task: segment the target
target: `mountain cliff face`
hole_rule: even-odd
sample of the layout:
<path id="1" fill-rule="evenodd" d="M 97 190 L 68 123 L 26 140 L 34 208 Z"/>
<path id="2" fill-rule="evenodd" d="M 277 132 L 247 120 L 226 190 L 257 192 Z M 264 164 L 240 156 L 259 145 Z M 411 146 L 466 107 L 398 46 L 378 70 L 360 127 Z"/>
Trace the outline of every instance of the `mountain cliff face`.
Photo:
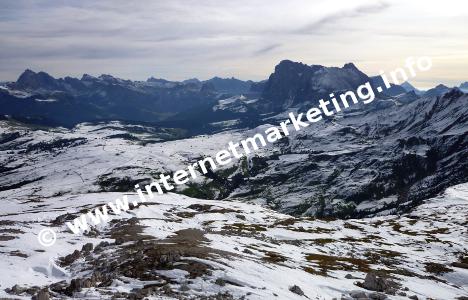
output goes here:
<path id="1" fill-rule="evenodd" d="M 265 84 L 262 94 L 262 104 L 269 106 L 274 110 L 281 110 L 311 101 L 318 101 L 320 98 L 327 97 L 330 93 L 343 90 L 354 90 L 360 85 L 370 80 L 368 76 L 357 69 L 352 63 L 344 65 L 342 68 L 332 67 L 326 67 L 319 65 L 307 65 L 300 63 L 284 60 L 279 63 Z"/>
<path id="2" fill-rule="evenodd" d="M 19 89 L 30 90 L 57 90 L 61 89 L 60 83 L 54 78 L 47 73 L 43 72 L 36 73 L 28 69 L 21 74 L 15 84 L 15 87 Z"/>
<path id="3" fill-rule="evenodd" d="M 433 196 L 451 184 L 465 182 L 468 177 L 468 166 L 464 158 L 468 156 L 468 126 L 467 95 L 455 89 L 441 97 L 434 97 L 415 99 L 408 104 L 394 99 L 380 101 L 393 103 L 397 101 L 397 105 L 370 107 L 339 115 L 305 128 L 272 146 L 267 152 L 249 159 L 244 167 L 229 175 L 220 196 L 268 205 L 274 209 L 293 214 L 307 214 L 323 216 L 354 217 L 385 212 L 403 211 L 418 204 L 422 199 Z M 280 114 L 272 123 L 279 122 L 286 115 Z M 245 133 L 245 137 L 253 135 L 253 131 Z"/>

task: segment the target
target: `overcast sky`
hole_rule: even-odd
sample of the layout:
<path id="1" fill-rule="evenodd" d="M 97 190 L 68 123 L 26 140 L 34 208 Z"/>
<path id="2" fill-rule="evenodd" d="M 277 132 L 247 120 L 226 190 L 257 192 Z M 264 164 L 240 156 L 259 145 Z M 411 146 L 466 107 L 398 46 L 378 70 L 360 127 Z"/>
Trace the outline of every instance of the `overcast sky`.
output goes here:
<path id="1" fill-rule="evenodd" d="M 468 80 L 468 4 L 467 0 L 453 1 L 385 1 L 245 0 L 228 1 L 208 0 L 71 1 L 61 0 L 36 1 L 1 0 L 0 5 L 0 80 L 15 80 L 24 69 L 43 70 L 56 77 L 71 76 L 79 77 L 84 73 L 95 75 L 104 73 L 128 79 L 143 80 L 151 76 L 179 80 L 195 77 L 205 79 L 216 76 L 258 80 L 267 78 L 279 61 L 285 59 L 329 66 L 341 66 L 347 62 L 352 62 L 369 75 L 402 66 L 406 57 L 431 56 L 435 66 L 428 72 L 419 74 L 411 83 L 423 89 L 441 83 L 453 86 Z"/>

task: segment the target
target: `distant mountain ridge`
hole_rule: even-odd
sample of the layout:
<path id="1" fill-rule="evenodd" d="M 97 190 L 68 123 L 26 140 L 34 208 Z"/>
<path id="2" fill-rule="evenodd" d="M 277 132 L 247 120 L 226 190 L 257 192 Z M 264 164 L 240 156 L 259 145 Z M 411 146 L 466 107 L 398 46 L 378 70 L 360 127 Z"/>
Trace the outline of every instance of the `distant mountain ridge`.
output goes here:
<path id="1" fill-rule="evenodd" d="M 8 115 L 18 118 L 51 125 L 73 126 L 77 123 L 104 120 L 115 120 L 158 123 L 163 122 L 169 126 L 176 126 L 175 122 L 182 122 L 186 128 L 206 127 L 206 122 L 218 122 L 236 119 L 243 119 L 238 126 L 254 125 L 256 116 L 267 113 L 277 112 L 294 107 L 304 107 L 334 92 L 356 89 L 360 85 L 369 81 L 374 87 L 383 85 L 382 79 L 378 76 L 370 77 L 361 71 L 352 63 L 348 63 L 341 67 L 327 67 L 320 65 L 309 65 L 284 59 L 276 67 L 267 80 L 259 82 L 245 81 L 234 78 L 225 78 L 215 77 L 204 81 L 194 78 L 183 81 L 171 81 L 164 79 L 151 77 L 144 81 L 136 81 L 121 79 L 105 73 L 97 77 L 85 74 L 80 79 L 71 77 L 55 78 L 45 72 L 37 72 L 27 69 L 21 74 L 16 82 L 8 83 L 0 90 L 0 115 Z M 403 86 L 395 85 L 381 93 L 379 97 L 397 97 L 397 101 L 404 102 L 412 101 L 419 96 L 431 97 L 441 95 L 449 91 L 448 87 L 440 85 L 422 94 L 406 82 Z M 246 99 L 236 103 L 243 109 L 233 108 L 214 110 L 219 101 L 237 95 L 245 95 Z"/>
<path id="2" fill-rule="evenodd" d="M 416 88 L 411 84 L 407 81 L 406 81 L 400 85 L 400 86 L 408 92 L 414 91 L 417 95 L 422 94 L 422 90 L 421 92 L 420 90 Z"/>
<path id="3" fill-rule="evenodd" d="M 440 84 L 435 87 L 426 91 L 424 94 L 424 96 L 429 97 L 439 96 L 449 91 L 450 89 L 450 88 L 442 84 Z"/>
<path id="4" fill-rule="evenodd" d="M 234 78 L 235 77 L 227 78 L 214 77 L 208 80 L 202 82 L 207 83 L 211 83 L 217 91 L 225 93 L 238 94 L 242 94 L 250 92 L 251 87 L 254 82 L 250 80 L 244 81 Z"/>
<path id="5" fill-rule="evenodd" d="M 80 79 L 69 77 L 56 79 L 44 72 L 35 72 L 27 70 L 21 74 L 16 82 L 8 84 L 6 89 L 0 91 L 0 102 L 2 106 L 0 114 L 31 118 L 45 119 L 58 124 L 69 126 L 80 122 L 111 119 L 156 122 L 197 107 L 215 105 L 218 94 L 206 83 L 198 84 L 173 82 L 151 78 L 146 81 L 137 81 L 125 80 L 104 74 L 98 77 L 85 74 Z M 40 100 L 51 100 L 46 103 Z"/>

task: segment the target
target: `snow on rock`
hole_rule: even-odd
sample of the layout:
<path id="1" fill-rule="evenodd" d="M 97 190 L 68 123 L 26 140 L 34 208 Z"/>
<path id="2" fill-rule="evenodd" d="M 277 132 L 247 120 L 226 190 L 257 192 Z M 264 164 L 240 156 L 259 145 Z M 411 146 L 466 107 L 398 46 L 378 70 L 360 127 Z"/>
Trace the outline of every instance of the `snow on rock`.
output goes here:
<path id="1" fill-rule="evenodd" d="M 76 236 L 68 232 L 64 225 L 53 221 L 53 214 L 44 215 L 40 223 L 35 223 L 30 216 L 35 210 L 16 215 L 2 213 L 0 220 L 15 234 L 15 241 L 1 241 L 4 258 L 0 263 L 0 268 L 10 276 L 1 276 L 0 285 L 5 288 L 17 284 L 22 286 L 47 285 L 54 296 L 63 295 L 89 299 L 87 294 L 102 300 L 112 296 L 126 298 L 130 295 L 152 295 L 150 299 L 161 297 L 184 298 L 220 295 L 228 299 L 303 299 L 295 285 L 310 299 L 329 299 L 349 296 L 359 290 L 368 294 L 374 292 L 361 287 L 367 274 L 377 272 L 395 284 L 395 288 L 380 292 L 393 299 L 404 299 L 415 294 L 418 298 L 453 299 L 468 294 L 468 272 L 465 264 L 468 242 L 466 212 L 468 208 L 468 183 L 448 188 L 443 195 L 426 200 L 422 205 L 407 214 L 348 220 L 338 220 L 290 217 L 256 205 L 230 201 L 200 200 L 177 194 L 166 194 L 121 216 L 114 216 L 111 221 L 94 232 L 92 236 Z M 55 213 L 75 213 L 92 201 L 102 203 L 117 196 L 119 192 L 52 197 L 41 203 Z M 49 223 L 57 230 L 59 243 L 55 246 L 45 249 L 36 244 L 33 235 L 41 226 Z M 75 261 L 65 264 L 63 257 L 82 248 L 83 243 L 91 241 L 96 249 L 90 252 L 83 251 Z M 66 279 L 64 292 L 49 284 Z M 80 288 L 75 288 L 70 279 L 88 282 Z M 101 247 L 95 247 L 104 240 L 111 242 Z M 130 202 L 137 195 L 128 194 Z M 28 296 L 26 291 L 18 296 Z M 1 296 L 9 296 L 3 290 Z M 25 255 L 12 255 L 20 252 Z"/>

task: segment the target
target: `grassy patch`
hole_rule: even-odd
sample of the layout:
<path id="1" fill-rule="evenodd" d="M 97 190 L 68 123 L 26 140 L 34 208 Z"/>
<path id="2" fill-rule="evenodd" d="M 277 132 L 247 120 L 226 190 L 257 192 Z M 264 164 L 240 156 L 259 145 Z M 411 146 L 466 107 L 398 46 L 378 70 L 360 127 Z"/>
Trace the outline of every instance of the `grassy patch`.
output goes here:
<path id="1" fill-rule="evenodd" d="M 371 269 L 367 260 L 357 258 L 349 257 L 344 257 L 334 256 L 322 254 L 309 254 L 305 257 L 307 261 L 314 263 L 317 267 L 308 267 L 304 268 L 307 272 L 318 275 L 327 276 L 329 271 L 338 270 L 352 271 L 369 272 Z"/>
<path id="2" fill-rule="evenodd" d="M 446 266 L 445 265 L 433 262 L 428 262 L 430 263 L 425 263 L 425 270 L 430 273 L 437 274 L 441 274 L 451 272 L 453 272 L 453 269 L 449 268 Z"/>
<path id="3" fill-rule="evenodd" d="M 225 230 L 236 232 L 241 232 L 245 231 L 250 232 L 260 232 L 267 231 L 267 229 L 263 226 L 255 224 L 233 223 L 235 224 L 232 224 L 224 225 L 222 229 Z"/>
<path id="4" fill-rule="evenodd" d="M 335 242 L 335 240 L 330 238 L 318 238 L 320 239 L 315 239 L 311 242 L 317 245 L 323 246 L 323 245 Z"/>
<path id="5" fill-rule="evenodd" d="M 287 258 L 280 254 L 272 251 L 267 251 L 269 252 L 266 252 L 264 257 L 262 259 L 265 261 L 272 263 L 278 263 L 283 262 L 287 260 Z"/>

